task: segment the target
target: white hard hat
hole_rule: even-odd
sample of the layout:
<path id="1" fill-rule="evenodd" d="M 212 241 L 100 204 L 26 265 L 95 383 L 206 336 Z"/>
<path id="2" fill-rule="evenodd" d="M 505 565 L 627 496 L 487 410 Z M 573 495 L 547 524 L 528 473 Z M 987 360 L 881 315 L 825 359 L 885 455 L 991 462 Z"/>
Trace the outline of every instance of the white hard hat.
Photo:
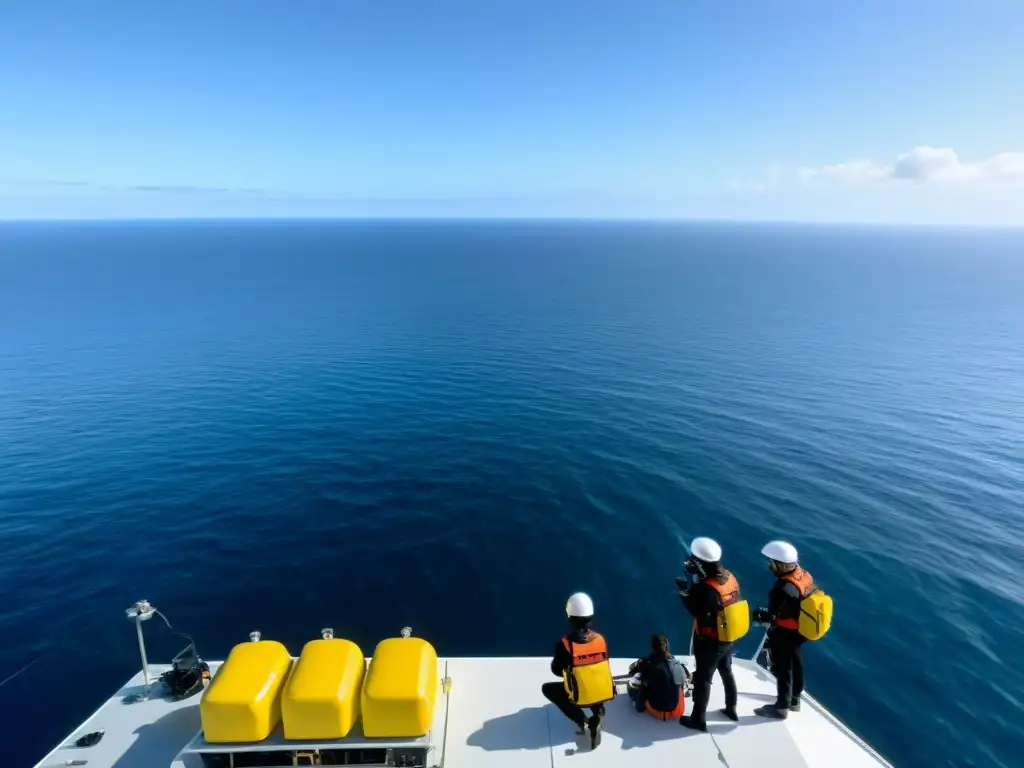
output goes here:
<path id="1" fill-rule="evenodd" d="M 693 540 L 690 545 L 690 550 L 693 555 L 704 562 L 712 563 L 716 563 L 720 561 L 722 556 L 722 548 L 717 542 L 710 538 L 706 537 L 698 537 Z"/>
<path id="2" fill-rule="evenodd" d="M 566 604 L 566 613 L 569 618 L 588 618 L 594 616 L 594 605 L 592 600 L 589 595 L 581 592 L 571 595 Z"/>
<path id="3" fill-rule="evenodd" d="M 786 564 L 796 564 L 798 561 L 798 553 L 796 548 L 788 542 L 775 540 L 766 544 L 761 551 L 763 555 L 774 561 Z"/>

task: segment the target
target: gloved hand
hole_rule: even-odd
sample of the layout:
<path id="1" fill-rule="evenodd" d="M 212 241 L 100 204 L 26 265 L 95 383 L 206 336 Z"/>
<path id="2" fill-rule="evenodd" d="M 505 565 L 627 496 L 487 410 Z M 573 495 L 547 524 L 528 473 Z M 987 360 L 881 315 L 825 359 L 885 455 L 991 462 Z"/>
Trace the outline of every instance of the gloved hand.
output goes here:
<path id="1" fill-rule="evenodd" d="M 771 616 L 766 608 L 758 608 L 753 611 L 753 620 L 757 623 L 769 623 L 771 620 Z"/>
<path id="2" fill-rule="evenodd" d="M 678 577 L 675 580 L 675 584 L 680 595 L 688 595 L 693 582 L 686 578 Z"/>

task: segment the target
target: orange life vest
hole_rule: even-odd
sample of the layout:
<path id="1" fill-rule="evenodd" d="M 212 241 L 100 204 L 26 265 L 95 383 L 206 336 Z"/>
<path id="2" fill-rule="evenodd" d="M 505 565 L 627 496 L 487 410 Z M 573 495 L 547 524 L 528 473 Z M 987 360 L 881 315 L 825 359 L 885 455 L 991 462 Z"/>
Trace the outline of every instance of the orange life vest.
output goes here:
<path id="1" fill-rule="evenodd" d="M 677 719 L 683 715 L 685 711 L 685 695 L 681 686 L 679 689 L 679 698 L 678 703 L 674 710 L 667 712 L 660 711 L 653 708 L 649 702 L 645 701 L 645 711 L 651 716 L 664 721 L 672 719 Z"/>
<path id="2" fill-rule="evenodd" d="M 736 603 L 741 599 L 738 581 L 731 572 L 726 571 L 726 584 L 719 584 L 716 577 L 707 578 L 704 583 L 712 587 L 719 594 L 719 612 L 727 606 Z M 711 638 L 717 640 L 719 636 L 718 632 L 717 621 L 707 626 L 702 626 L 695 618 L 694 625 L 694 631 L 698 636 Z"/>
<path id="3" fill-rule="evenodd" d="M 795 585 L 799 591 L 801 599 L 805 598 L 816 588 L 812 577 L 810 573 L 798 567 L 794 571 L 780 576 L 781 580 L 789 582 Z M 789 618 L 777 618 L 775 620 L 775 625 L 779 627 L 795 631 L 799 629 L 799 621 L 797 617 Z"/>
<path id="4" fill-rule="evenodd" d="M 568 636 L 563 637 L 563 645 L 572 657 L 572 667 L 579 667 L 597 663 L 608 660 L 608 651 L 606 642 L 602 635 L 592 632 L 592 639 L 585 643 L 573 643 Z"/>

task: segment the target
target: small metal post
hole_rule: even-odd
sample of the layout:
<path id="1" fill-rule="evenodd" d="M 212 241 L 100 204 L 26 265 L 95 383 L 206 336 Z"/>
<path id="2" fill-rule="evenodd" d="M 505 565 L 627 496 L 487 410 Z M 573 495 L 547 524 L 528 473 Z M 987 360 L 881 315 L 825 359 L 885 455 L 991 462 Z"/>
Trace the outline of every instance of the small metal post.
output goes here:
<path id="1" fill-rule="evenodd" d="M 755 663 L 758 663 L 759 658 L 765 646 L 768 636 L 768 632 L 766 630 L 752 658 Z"/>
<path id="2" fill-rule="evenodd" d="M 323 628 L 321 631 L 322 639 L 329 640 L 334 638 L 334 632 L 332 628 Z"/>
<path id="3" fill-rule="evenodd" d="M 148 696 L 149 690 L 148 663 L 145 648 L 144 640 L 141 623 L 141 620 L 137 614 L 136 619 L 136 625 L 142 668 L 143 677 L 146 695 Z"/>
<path id="4" fill-rule="evenodd" d="M 406 627 L 401 630 L 400 634 L 402 638 L 407 638 L 411 637 L 412 633 L 411 627 Z"/>
<path id="5" fill-rule="evenodd" d="M 148 673 L 148 664 L 142 627 L 142 622 L 153 617 L 155 610 L 148 600 L 141 600 L 136 602 L 134 606 L 126 610 L 127 617 L 135 621 L 142 667 L 142 672 L 144 684 L 144 692 L 136 700 L 147 700 L 150 692 L 150 679 Z"/>

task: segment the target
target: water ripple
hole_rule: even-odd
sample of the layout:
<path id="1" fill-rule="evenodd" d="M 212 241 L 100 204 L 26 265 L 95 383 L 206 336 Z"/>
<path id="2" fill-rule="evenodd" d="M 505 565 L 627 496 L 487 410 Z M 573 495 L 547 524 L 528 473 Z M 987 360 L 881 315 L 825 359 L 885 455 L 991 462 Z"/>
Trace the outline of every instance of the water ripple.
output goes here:
<path id="1" fill-rule="evenodd" d="M 686 541 L 698 533 L 717 536 L 752 603 L 770 586 L 759 548 L 768 537 L 791 537 L 837 600 L 837 625 L 827 640 L 807 649 L 811 690 L 899 766 L 1016 766 L 1024 679 L 1015 665 L 1024 634 L 1024 237 L 813 229 L 635 225 L 295 225 L 94 225 L 0 229 L 0 527 L 6 548 L 0 587 L 11 599 L 0 621 L 9 641 L 0 652 L 0 675 L 58 641 L 67 663 L 41 663 L 3 700 L 18 701 L 27 726 L 8 733 L 12 764 L 28 763 L 64 735 L 134 666 L 131 636 L 118 617 L 126 602 L 147 595 L 198 636 L 204 653 L 219 657 L 255 627 L 296 647 L 327 624 L 368 648 L 408 623 L 448 654 L 545 654 L 562 629 L 561 604 L 572 589 L 591 590 L 615 653 L 640 654 L 649 632 L 662 629 L 683 645 L 688 627 L 672 588 Z M 67 691 L 69 675 L 80 698 L 55 713 L 50 702 Z M 174 641 L 157 634 L 153 654 L 170 654 Z"/>

